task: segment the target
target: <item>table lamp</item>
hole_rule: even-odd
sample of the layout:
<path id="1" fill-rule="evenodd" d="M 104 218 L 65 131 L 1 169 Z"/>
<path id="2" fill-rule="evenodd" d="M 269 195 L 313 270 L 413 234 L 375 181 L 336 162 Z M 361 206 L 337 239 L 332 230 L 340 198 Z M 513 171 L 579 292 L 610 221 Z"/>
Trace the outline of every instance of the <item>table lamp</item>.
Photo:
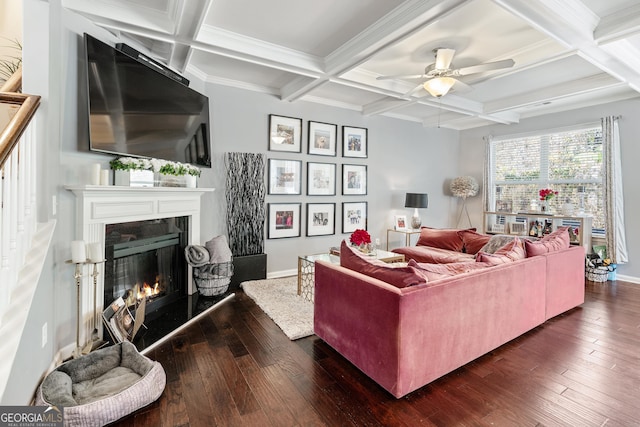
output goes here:
<path id="1" fill-rule="evenodd" d="M 421 220 L 419 216 L 418 209 L 421 208 L 428 208 L 428 194 L 424 193 L 406 193 L 405 203 L 405 207 L 414 208 L 414 213 L 412 217 L 411 223 L 412 229 L 419 229 L 421 225 Z"/>

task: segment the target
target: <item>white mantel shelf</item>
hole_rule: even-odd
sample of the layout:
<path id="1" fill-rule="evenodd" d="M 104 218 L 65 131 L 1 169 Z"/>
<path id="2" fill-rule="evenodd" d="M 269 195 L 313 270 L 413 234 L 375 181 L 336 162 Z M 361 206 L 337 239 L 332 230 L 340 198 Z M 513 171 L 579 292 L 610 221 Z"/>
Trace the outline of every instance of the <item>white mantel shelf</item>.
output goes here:
<path id="1" fill-rule="evenodd" d="M 215 192 L 215 188 L 157 187 L 96 186 L 85 185 L 83 186 L 65 186 L 65 189 L 74 193 L 76 197 L 76 236 L 68 240 L 82 240 L 88 243 L 97 241 L 104 249 L 105 225 L 129 222 L 186 216 L 189 220 L 188 244 L 200 244 L 201 198 L 204 194 Z M 86 342 L 94 326 L 94 320 L 92 292 L 87 290 L 92 289 L 88 272 L 82 276 L 81 321 L 81 343 Z M 98 312 L 102 311 L 104 305 L 103 296 L 103 282 L 104 264 L 98 265 L 99 271 L 96 296 Z M 188 294 L 196 291 L 191 279 L 192 271 L 188 268 Z"/>

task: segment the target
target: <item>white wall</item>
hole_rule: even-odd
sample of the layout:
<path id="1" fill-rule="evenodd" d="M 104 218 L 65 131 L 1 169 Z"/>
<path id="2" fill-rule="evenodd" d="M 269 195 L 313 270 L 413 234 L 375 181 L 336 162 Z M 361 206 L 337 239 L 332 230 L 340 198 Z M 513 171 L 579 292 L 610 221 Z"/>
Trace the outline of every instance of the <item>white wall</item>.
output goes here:
<path id="1" fill-rule="evenodd" d="M 640 224 L 635 219 L 635 214 L 640 208 L 640 194 L 636 183 L 640 181 L 640 169 L 637 165 L 637 161 L 640 157 L 640 146 L 637 142 L 637 136 L 640 132 L 640 123 L 637 118 L 640 114 L 640 100 L 634 99 L 539 117 L 523 120 L 517 125 L 497 125 L 461 132 L 460 139 L 461 156 L 460 161 L 460 173 L 482 176 L 484 149 L 483 137 L 491 135 L 496 136 L 511 135 L 536 131 L 544 131 L 579 124 L 599 122 L 600 118 L 610 115 L 621 115 L 619 126 L 620 131 L 625 205 L 626 237 L 630 263 L 618 266 L 617 274 L 618 278 L 640 283 Z M 476 223 L 482 224 L 482 207 L 481 196 L 470 200 L 470 211 Z"/>

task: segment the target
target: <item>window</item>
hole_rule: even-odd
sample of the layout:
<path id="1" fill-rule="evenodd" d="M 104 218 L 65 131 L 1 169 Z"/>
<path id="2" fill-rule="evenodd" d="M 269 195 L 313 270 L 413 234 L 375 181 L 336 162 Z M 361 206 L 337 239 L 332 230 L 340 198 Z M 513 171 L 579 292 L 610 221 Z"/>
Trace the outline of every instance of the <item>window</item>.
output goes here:
<path id="1" fill-rule="evenodd" d="M 489 190 L 488 198 L 490 206 L 497 211 L 508 206 L 512 212 L 523 212 L 535 210 L 540 203 L 538 193 L 541 188 L 550 188 L 559 192 L 551 201 L 551 207 L 554 212 L 561 212 L 563 204 L 568 203 L 574 204 L 574 215 L 584 212 L 593 216 L 593 231 L 597 234 L 604 232 L 603 170 L 602 159 L 603 152 L 602 131 L 598 124 L 585 128 L 559 132 L 490 141 Z"/>

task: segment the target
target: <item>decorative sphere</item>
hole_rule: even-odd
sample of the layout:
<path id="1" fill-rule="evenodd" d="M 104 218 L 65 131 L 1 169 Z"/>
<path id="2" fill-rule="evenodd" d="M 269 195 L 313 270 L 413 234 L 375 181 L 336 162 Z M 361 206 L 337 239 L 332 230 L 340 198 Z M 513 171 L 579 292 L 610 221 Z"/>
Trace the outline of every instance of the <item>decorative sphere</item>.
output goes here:
<path id="1" fill-rule="evenodd" d="M 450 188 L 451 191 L 454 196 L 463 198 L 470 197 L 477 195 L 479 188 L 478 181 L 477 183 L 476 179 L 470 176 L 460 176 L 451 181 Z"/>

